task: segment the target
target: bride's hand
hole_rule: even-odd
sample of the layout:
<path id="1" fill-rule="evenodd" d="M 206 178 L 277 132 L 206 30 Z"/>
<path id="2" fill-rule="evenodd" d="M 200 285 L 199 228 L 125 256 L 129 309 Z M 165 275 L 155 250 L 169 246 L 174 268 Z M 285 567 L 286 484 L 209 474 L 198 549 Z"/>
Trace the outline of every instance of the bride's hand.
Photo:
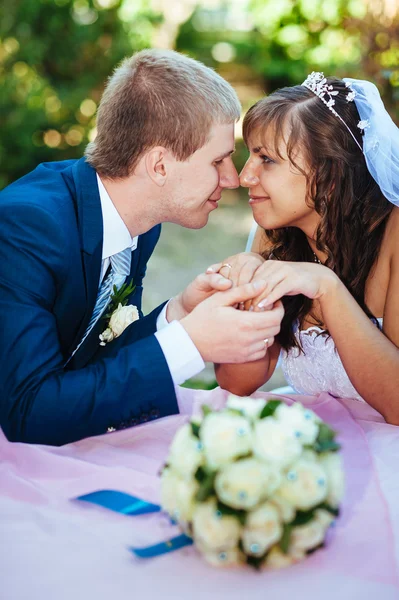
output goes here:
<path id="1" fill-rule="evenodd" d="M 252 281 L 257 270 L 265 261 L 259 254 L 251 252 L 245 252 L 234 255 L 227 258 L 223 261 L 212 265 L 207 269 L 206 273 L 219 273 L 225 277 L 232 281 L 233 286 L 243 285 Z"/>
<path id="2" fill-rule="evenodd" d="M 311 299 L 320 299 L 328 292 L 331 287 L 335 287 L 340 280 L 331 269 L 319 264 L 302 262 L 287 262 L 283 261 L 269 260 L 259 267 L 254 275 L 253 280 L 261 279 L 267 282 L 266 288 L 257 298 L 253 299 L 251 306 L 253 310 L 257 311 L 269 308 L 278 300 L 285 296 L 289 296 L 302 294 Z"/>

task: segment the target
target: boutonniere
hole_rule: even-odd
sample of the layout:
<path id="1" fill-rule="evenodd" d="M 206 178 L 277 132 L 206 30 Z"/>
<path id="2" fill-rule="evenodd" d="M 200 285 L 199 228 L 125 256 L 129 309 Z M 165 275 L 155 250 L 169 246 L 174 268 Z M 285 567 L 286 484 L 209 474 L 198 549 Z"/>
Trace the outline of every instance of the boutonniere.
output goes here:
<path id="1" fill-rule="evenodd" d="M 105 345 L 121 335 L 126 328 L 135 321 L 139 319 L 139 313 L 137 307 L 133 305 L 127 305 L 128 298 L 134 291 L 136 286 L 133 283 L 132 279 L 129 284 L 123 284 L 119 290 L 114 285 L 113 291 L 107 313 L 103 316 L 108 320 L 108 324 L 106 328 L 99 336 L 101 346 L 105 346 Z"/>

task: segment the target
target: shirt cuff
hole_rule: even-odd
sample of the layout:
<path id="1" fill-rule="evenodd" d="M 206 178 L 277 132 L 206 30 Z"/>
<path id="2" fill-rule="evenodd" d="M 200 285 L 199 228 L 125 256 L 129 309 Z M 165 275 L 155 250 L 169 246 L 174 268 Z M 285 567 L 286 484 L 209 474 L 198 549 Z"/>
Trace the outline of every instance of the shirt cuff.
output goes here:
<path id="1" fill-rule="evenodd" d="M 202 371 L 205 367 L 205 363 L 192 340 L 179 321 L 173 321 L 157 331 L 155 335 L 160 345 L 166 360 L 174 384 L 178 385 Z M 162 313 L 158 316 L 157 323 L 157 328 L 159 319 Z"/>
<path id="2" fill-rule="evenodd" d="M 159 331 L 169 325 L 169 323 L 167 320 L 166 316 L 167 308 L 169 304 L 170 300 L 164 305 L 164 306 L 162 310 L 157 317 L 156 326 L 157 331 Z"/>

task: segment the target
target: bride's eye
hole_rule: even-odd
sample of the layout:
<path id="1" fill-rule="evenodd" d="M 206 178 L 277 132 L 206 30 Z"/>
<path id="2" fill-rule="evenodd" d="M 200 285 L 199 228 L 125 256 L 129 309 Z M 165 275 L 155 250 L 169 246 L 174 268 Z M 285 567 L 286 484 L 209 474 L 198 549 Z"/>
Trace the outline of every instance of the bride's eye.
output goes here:
<path id="1" fill-rule="evenodd" d="M 264 154 L 260 154 L 259 156 L 264 164 L 271 164 L 275 162 L 275 161 L 266 155 Z"/>
<path id="2" fill-rule="evenodd" d="M 222 164 L 224 159 L 222 159 L 214 161 L 215 166 L 216 165 L 220 165 Z"/>

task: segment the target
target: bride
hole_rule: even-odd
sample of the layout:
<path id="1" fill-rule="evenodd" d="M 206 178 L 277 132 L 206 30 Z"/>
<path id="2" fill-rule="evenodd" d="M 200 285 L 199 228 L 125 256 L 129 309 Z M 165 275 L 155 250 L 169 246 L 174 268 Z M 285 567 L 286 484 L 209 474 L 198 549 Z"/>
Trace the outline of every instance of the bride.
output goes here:
<path id="1" fill-rule="evenodd" d="M 399 424 L 399 243 L 399 132 L 384 107 L 376 87 L 367 81 L 326 78 L 320 73 L 312 73 L 302 85 L 282 89 L 261 100 L 249 110 L 244 119 L 243 133 L 250 155 L 240 177 L 241 185 L 248 188 L 249 202 L 258 227 L 252 246 L 253 254 L 240 254 L 212 267 L 238 284 L 249 278 L 267 280 L 266 290 L 245 309 L 266 310 L 282 299 L 286 312 L 276 341 L 264 340 L 270 346 L 264 359 L 242 365 L 216 365 L 217 380 L 221 387 L 240 395 L 250 395 L 271 377 L 282 349 L 282 367 L 287 380 L 298 393 L 314 395 L 325 391 L 337 397 L 364 400 L 382 414 L 388 423 Z"/>

